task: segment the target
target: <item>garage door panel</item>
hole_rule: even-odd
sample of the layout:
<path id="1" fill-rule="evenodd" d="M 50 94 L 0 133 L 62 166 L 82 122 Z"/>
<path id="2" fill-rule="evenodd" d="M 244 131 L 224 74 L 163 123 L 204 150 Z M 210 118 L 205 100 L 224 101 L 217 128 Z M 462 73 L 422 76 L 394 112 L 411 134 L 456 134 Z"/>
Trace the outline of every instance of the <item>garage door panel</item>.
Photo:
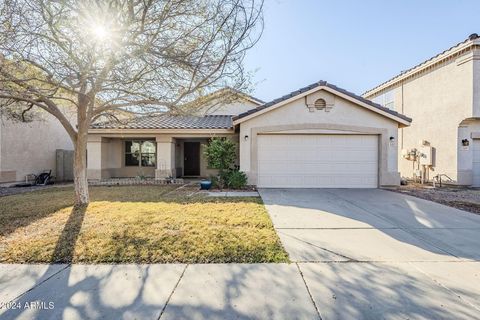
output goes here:
<path id="1" fill-rule="evenodd" d="M 363 176 L 334 176 L 330 175 L 326 176 L 310 176 L 312 175 L 304 176 L 294 176 L 286 175 L 268 176 L 260 175 L 258 185 L 266 188 L 270 187 L 293 188 L 374 188 L 377 186 L 377 182 L 376 178 L 370 178 Z"/>
<path id="2" fill-rule="evenodd" d="M 328 162 L 332 160 L 340 160 L 343 162 L 351 162 L 356 163 L 359 161 L 374 161 L 370 153 L 365 151 L 371 151 L 372 153 L 376 153 L 377 149 L 351 150 L 344 150 L 335 148 L 325 149 L 321 149 L 313 148 L 309 149 L 295 148 L 291 148 L 288 152 L 284 151 L 273 150 L 266 148 L 259 153 L 258 160 L 267 162 L 279 159 L 278 161 L 296 161 L 301 160 L 305 162 L 309 161 L 316 162 Z M 319 158 L 319 154 L 321 154 L 321 158 Z M 283 147 L 288 148 L 288 145 Z"/>
<path id="3" fill-rule="evenodd" d="M 376 167 L 376 163 L 306 163 L 302 163 L 302 166 L 293 164 L 288 166 L 281 162 L 264 162 L 261 166 L 265 168 L 261 173 L 265 175 L 270 174 L 283 175 L 296 174 L 305 175 L 305 173 L 314 173 L 317 175 L 323 175 L 327 176 L 333 173 L 342 175 L 346 174 L 351 175 L 356 175 L 360 170 L 363 176 L 364 173 L 375 175 L 377 171 Z M 282 170 L 282 174 L 278 173 Z"/>
<path id="4" fill-rule="evenodd" d="M 300 187 L 375 188 L 378 183 L 378 140 L 376 136 L 360 135 L 260 135 L 258 139 L 258 187 Z"/>
<path id="5" fill-rule="evenodd" d="M 473 186 L 478 187 L 480 187 L 480 139 L 474 139 L 473 142 L 473 169 L 472 167 L 473 173 Z"/>

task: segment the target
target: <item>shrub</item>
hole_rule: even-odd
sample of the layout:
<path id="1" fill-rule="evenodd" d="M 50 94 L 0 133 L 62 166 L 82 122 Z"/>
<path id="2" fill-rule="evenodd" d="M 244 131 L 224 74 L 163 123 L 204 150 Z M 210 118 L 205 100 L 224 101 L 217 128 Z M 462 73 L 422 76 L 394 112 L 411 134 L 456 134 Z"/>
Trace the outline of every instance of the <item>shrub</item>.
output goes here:
<path id="1" fill-rule="evenodd" d="M 206 157 L 209 167 L 223 171 L 233 169 L 237 155 L 236 154 L 236 146 L 234 142 L 230 139 L 214 137 L 210 141 L 206 146 L 204 153 Z"/>
<path id="2" fill-rule="evenodd" d="M 220 188 L 220 186 L 219 177 L 215 175 L 210 175 L 209 180 L 210 180 L 212 184 L 212 188 Z"/>
<path id="3" fill-rule="evenodd" d="M 216 182 L 217 186 L 221 189 L 228 185 L 228 177 L 230 173 L 235 167 L 235 161 L 237 157 L 236 150 L 236 144 L 230 139 L 214 137 L 210 141 L 205 148 L 204 154 L 210 168 L 217 169 L 219 170 L 219 174 L 215 182 Z M 213 180 L 212 183 L 213 186 Z"/>
<path id="4" fill-rule="evenodd" d="M 235 170 L 228 172 L 227 180 L 227 184 L 229 188 L 236 189 L 240 189 L 244 188 L 247 184 L 247 177 L 245 173 L 241 171 Z"/>

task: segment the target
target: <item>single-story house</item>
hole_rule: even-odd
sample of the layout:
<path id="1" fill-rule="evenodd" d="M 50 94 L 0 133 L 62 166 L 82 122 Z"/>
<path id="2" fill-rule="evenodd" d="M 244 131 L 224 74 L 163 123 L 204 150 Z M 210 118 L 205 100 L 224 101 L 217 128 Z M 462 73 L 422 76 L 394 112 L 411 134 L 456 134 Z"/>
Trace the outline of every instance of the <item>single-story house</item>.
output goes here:
<path id="1" fill-rule="evenodd" d="M 400 176 L 397 167 L 397 138 L 398 128 L 409 126 L 412 119 L 324 81 L 320 81 L 267 103 L 238 92 L 238 99 L 209 110 L 206 114 L 183 116 L 165 114 L 153 117 L 138 117 L 124 123 L 107 122 L 94 124 L 89 131 L 87 157 L 88 179 L 101 179 L 141 176 L 162 177 L 206 177 L 216 172 L 209 168 L 203 155 L 203 147 L 213 137 L 227 137 L 238 143 L 238 163 L 240 170 L 246 173 L 250 184 L 260 187 L 335 188 L 371 188 L 399 184 Z"/>

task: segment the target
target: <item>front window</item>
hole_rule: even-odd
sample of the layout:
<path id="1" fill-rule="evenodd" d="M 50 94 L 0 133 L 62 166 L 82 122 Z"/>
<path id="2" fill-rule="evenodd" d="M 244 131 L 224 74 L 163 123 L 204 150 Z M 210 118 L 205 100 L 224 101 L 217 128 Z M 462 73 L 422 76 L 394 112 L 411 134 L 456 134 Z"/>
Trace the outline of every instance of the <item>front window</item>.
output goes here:
<path id="1" fill-rule="evenodd" d="M 133 141 L 125 141 L 125 166 L 156 167 L 156 145 L 154 141 L 140 141 L 137 140 Z"/>

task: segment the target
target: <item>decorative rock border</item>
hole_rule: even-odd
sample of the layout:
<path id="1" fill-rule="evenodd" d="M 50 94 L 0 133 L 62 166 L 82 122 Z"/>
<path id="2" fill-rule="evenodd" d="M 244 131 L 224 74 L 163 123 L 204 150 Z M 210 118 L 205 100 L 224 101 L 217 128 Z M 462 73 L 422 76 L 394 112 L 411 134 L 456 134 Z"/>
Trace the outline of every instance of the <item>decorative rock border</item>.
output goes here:
<path id="1" fill-rule="evenodd" d="M 175 184 L 179 185 L 184 184 L 184 179 L 163 179 L 147 178 L 143 179 L 135 178 L 109 178 L 111 179 L 93 180 L 89 180 L 88 182 L 90 186 L 105 186 L 128 185 L 158 185 Z"/>
<path id="2" fill-rule="evenodd" d="M 209 192 L 200 192 L 208 195 L 206 196 L 213 197 L 260 197 L 259 193 L 256 191 L 229 191 L 225 192 L 217 191 L 211 191 Z"/>

